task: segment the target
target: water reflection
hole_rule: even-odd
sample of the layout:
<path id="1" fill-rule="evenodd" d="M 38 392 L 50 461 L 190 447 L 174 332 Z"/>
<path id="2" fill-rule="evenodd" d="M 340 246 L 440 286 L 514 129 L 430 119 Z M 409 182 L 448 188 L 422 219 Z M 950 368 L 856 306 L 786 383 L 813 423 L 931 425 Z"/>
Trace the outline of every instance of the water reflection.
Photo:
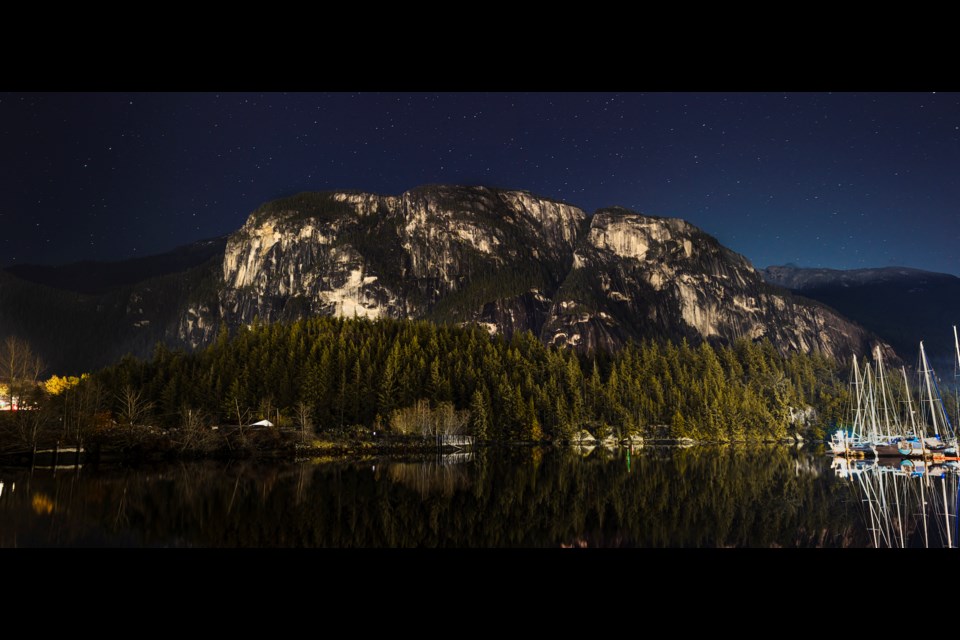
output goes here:
<path id="1" fill-rule="evenodd" d="M 473 459 L 473 453 L 459 453 L 441 457 L 435 460 L 414 462 L 387 462 L 380 465 L 380 473 L 374 476 L 378 479 L 383 477 L 412 489 L 424 497 L 434 494 L 450 497 L 456 492 L 468 489 L 471 483 L 470 467 L 465 464 Z"/>
<path id="2" fill-rule="evenodd" d="M 322 463 L 200 462 L 131 469 L 100 467 L 66 474 L 13 469 L 0 469 L 0 546 L 420 547 L 561 547 L 873 546 L 873 530 L 863 523 L 859 501 L 850 499 L 850 480 L 830 472 L 830 458 L 789 447 L 666 447 L 581 451 L 528 448 L 478 450 L 476 454 L 418 460 L 374 459 Z"/>
<path id="3" fill-rule="evenodd" d="M 859 503 L 861 519 L 871 538 L 871 546 L 878 548 L 957 548 L 960 531 L 957 514 L 960 503 L 960 488 L 958 484 L 958 470 L 955 462 L 936 463 L 920 460 L 847 460 L 835 459 L 832 466 L 837 477 L 848 480 L 854 499 Z"/>

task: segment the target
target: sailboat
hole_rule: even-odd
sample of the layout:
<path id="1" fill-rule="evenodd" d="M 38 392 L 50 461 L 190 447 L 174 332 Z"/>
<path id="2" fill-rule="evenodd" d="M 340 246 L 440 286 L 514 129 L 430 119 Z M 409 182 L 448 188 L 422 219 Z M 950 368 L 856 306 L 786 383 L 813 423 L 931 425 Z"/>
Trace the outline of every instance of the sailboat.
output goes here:
<path id="1" fill-rule="evenodd" d="M 938 460 L 947 456 L 955 456 L 957 449 L 957 435 L 944 404 L 936 374 L 930 364 L 921 340 L 917 370 L 919 378 L 917 389 L 920 410 L 915 412 L 910 386 L 905 369 L 900 367 L 903 378 L 902 389 L 898 393 L 906 407 L 906 414 L 902 417 L 894 393 L 894 386 L 888 380 L 880 348 L 876 347 L 874 364 L 865 360 L 862 371 L 854 354 L 851 375 L 852 418 L 849 430 L 839 429 L 832 434 L 829 443 L 833 455 L 855 458 L 868 457 L 918 458 Z M 958 374 L 960 372 L 960 340 L 954 327 L 955 347 Z"/>
<path id="2" fill-rule="evenodd" d="M 878 443 L 875 447 L 877 456 L 890 456 L 916 458 L 939 457 L 956 452 L 956 434 L 945 408 L 935 373 L 929 362 L 921 340 L 918 366 L 920 402 L 920 423 L 915 422 L 915 414 L 911 403 L 908 410 L 911 422 L 911 430 L 904 433 L 903 437 L 893 438 L 884 443 Z M 906 399 L 910 402 L 909 393 Z"/>
<path id="3" fill-rule="evenodd" d="M 868 368 L 866 377 L 867 401 L 864 420 L 869 424 L 866 437 L 872 444 L 873 451 L 878 457 L 884 455 L 891 445 L 903 436 L 904 430 L 896 410 L 896 404 L 892 395 L 892 390 L 888 383 L 881 350 L 878 345 L 875 349 L 875 365 L 876 373 L 875 378 L 871 379 Z"/>
<path id="4" fill-rule="evenodd" d="M 843 429 L 839 429 L 832 434 L 829 445 L 833 454 L 840 456 L 860 458 L 865 457 L 874 457 L 875 453 L 872 444 L 866 436 L 865 429 L 865 386 L 855 353 L 852 360 L 851 381 L 851 393 L 853 398 L 851 424 L 849 432 Z M 865 364 L 866 369 L 869 376 L 869 365 Z"/>
<path id="5" fill-rule="evenodd" d="M 849 457 L 875 457 L 881 455 L 899 455 L 896 443 L 904 437 L 904 431 L 887 377 L 881 352 L 878 346 L 875 351 L 875 363 L 864 362 L 862 375 L 856 356 L 853 357 L 852 376 L 852 425 L 848 433 L 840 429 L 833 434 L 829 443 L 833 454 Z"/>

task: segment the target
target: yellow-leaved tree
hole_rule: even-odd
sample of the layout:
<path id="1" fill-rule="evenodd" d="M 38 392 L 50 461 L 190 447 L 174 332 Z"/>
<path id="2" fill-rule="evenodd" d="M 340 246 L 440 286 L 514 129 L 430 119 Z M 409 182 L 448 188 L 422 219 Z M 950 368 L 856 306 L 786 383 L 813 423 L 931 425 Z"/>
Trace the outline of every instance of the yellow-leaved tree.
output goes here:
<path id="1" fill-rule="evenodd" d="M 45 390 L 50 394 L 56 396 L 78 385 L 83 380 L 89 377 L 89 373 L 83 373 L 80 377 L 72 376 L 62 376 L 54 375 L 43 383 Z"/>

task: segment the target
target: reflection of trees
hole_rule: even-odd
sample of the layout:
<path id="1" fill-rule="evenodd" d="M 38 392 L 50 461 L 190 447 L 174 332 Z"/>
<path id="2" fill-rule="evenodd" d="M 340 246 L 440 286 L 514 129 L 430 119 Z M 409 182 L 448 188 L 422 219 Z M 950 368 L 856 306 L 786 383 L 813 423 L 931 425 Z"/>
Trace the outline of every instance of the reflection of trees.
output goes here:
<path id="1" fill-rule="evenodd" d="M 470 479 L 468 472 L 469 467 L 462 464 L 426 462 L 407 463 L 401 462 L 392 462 L 385 465 L 385 475 L 391 481 L 405 485 L 425 497 L 431 494 L 439 494 L 445 496 L 452 496 L 455 491 L 464 489 L 469 485 Z"/>
<path id="2" fill-rule="evenodd" d="M 624 452 L 584 458 L 564 450 L 479 449 L 473 460 L 458 464 L 381 461 L 298 464 L 249 461 L 225 463 L 210 461 L 125 470 L 84 470 L 81 475 L 43 476 L 21 479 L 11 502 L 7 489 L 0 499 L 0 532 L 21 531 L 19 544 L 94 544 L 164 546 L 410 547 L 575 546 L 864 546 L 869 542 L 845 487 L 823 470 L 830 461 L 783 447 L 698 447 L 690 449 L 644 450 L 632 454 L 629 469 Z M 29 500 L 32 490 L 52 496 L 55 507 L 50 515 L 36 515 Z M 60 518 L 56 534 L 42 518 Z M 11 535 L 0 533 L 0 545 L 12 546 Z M 24 530 L 32 531 L 32 542 L 24 542 Z M 21 499 L 21 483 L 32 484 Z"/>

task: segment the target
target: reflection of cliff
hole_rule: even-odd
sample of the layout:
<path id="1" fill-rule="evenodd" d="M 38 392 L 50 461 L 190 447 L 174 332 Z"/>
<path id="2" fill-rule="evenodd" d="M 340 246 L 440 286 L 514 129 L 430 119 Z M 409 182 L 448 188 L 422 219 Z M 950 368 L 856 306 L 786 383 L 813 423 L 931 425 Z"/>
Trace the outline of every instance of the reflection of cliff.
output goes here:
<path id="1" fill-rule="evenodd" d="M 827 471 L 829 460 L 785 447 L 731 447 L 641 450 L 627 458 L 624 451 L 584 458 L 565 450 L 482 448 L 465 464 L 379 460 L 317 464 L 208 462 L 135 469 L 85 469 L 79 474 L 34 474 L 23 469 L 2 478 L 6 484 L 0 499 L 0 546 L 64 545 L 262 547 L 534 547 L 546 546 L 699 547 L 732 546 L 868 546 L 871 539 L 849 503 L 848 488 Z M 55 507 L 48 513 L 33 504 L 33 495 L 46 495 Z"/>

